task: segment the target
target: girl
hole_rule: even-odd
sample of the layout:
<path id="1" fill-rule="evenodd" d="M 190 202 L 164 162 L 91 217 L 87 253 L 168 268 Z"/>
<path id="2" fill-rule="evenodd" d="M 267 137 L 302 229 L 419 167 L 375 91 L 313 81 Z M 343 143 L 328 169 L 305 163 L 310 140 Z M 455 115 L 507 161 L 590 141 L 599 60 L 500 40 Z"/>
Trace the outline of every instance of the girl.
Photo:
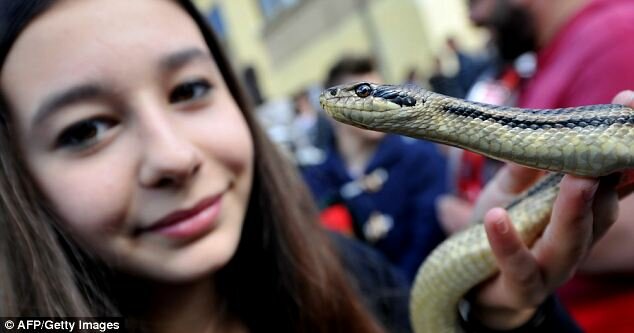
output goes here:
<path id="1" fill-rule="evenodd" d="M 337 254 L 315 220 L 315 211 L 297 177 L 259 129 L 221 47 L 188 1 L 165 0 L 17 1 L 3 0 L 0 21 L 4 24 L 1 41 L 0 184 L 0 316 L 125 316 L 129 331 L 174 332 L 383 332 L 381 324 L 371 315 L 346 276 Z M 591 243 L 560 235 L 575 226 L 586 240 L 614 220 L 608 217 L 593 226 L 594 215 L 609 216 L 604 208 L 616 201 L 608 190 L 593 201 L 596 180 L 569 178 L 560 195 L 558 222 L 548 235 L 558 236 L 554 260 L 539 262 L 541 254 L 528 252 L 515 237 L 503 211 L 493 211 L 488 218 L 489 234 L 503 273 L 477 295 L 474 314 L 488 326 L 509 328 L 532 322 L 538 306 L 572 269 Z M 574 221 L 591 221 L 580 228 Z M 518 178 L 502 177 L 501 184 Z"/>

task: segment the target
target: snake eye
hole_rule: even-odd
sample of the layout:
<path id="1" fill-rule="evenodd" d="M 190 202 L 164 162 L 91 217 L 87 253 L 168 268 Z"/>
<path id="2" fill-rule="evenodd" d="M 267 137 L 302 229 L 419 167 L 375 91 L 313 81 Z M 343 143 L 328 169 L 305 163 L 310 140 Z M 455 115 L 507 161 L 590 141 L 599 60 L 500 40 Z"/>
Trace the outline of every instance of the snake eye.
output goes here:
<path id="1" fill-rule="evenodd" d="M 369 84 L 365 83 L 361 83 L 363 84 L 359 84 L 355 89 L 355 93 L 356 93 L 358 97 L 364 98 L 369 96 L 372 92 L 373 89 L 372 88 Z"/>

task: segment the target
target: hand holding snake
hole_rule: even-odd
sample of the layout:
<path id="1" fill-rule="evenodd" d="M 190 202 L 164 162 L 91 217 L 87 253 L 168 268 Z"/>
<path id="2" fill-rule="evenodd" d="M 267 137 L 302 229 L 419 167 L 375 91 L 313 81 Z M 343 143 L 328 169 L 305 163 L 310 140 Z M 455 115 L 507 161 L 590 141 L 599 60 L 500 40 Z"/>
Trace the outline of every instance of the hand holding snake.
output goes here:
<path id="1" fill-rule="evenodd" d="M 614 190 L 615 181 L 599 182 L 597 177 L 633 168 L 634 154 L 630 144 L 634 138 L 634 110 L 624 106 L 606 105 L 554 110 L 532 110 L 500 107 L 468 102 L 435 94 L 413 86 L 394 86 L 359 83 L 330 88 L 321 97 L 322 107 L 337 120 L 364 128 L 397 133 L 444 143 L 475 151 L 494 158 L 511 161 L 532 167 L 578 175 L 570 176 L 550 175 L 512 201 L 505 209 L 490 210 L 484 222 L 454 236 L 437 248 L 421 268 L 412 289 L 411 315 L 415 332 L 460 332 L 457 320 L 458 303 L 471 289 L 493 276 L 492 280 L 480 286 L 473 301 L 476 305 L 474 313 L 481 322 L 493 328 L 505 329 L 515 327 L 528 320 L 545 297 L 570 276 L 591 245 L 615 221 L 617 208 L 617 191 L 621 196 L 631 190 L 628 173 L 624 173 L 620 185 Z M 496 193 L 515 194 L 523 188 L 521 178 L 532 177 L 530 172 L 508 166 L 489 186 Z M 484 209 L 502 203 L 492 200 Z M 485 202 L 494 196 L 484 195 Z"/>

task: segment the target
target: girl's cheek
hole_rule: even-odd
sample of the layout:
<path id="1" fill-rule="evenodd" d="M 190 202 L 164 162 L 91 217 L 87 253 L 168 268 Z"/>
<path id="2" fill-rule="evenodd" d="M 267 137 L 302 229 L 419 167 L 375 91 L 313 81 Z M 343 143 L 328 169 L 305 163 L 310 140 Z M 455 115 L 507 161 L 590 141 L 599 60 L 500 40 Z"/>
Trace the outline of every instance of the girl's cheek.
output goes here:
<path id="1" fill-rule="evenodd" d="M 98 163 L 92 166 L 88 165 L 67 165 L 59 169 L 55 166 L 42 169 L 38 178 L 45 194 L 49 199 L 60 216 L 65 227 L 69 228 L 71 232 L 88 236 L 105 232 L 109 230 L 119 230 L 125 222 L 126 202 L 129 202 L 130 194 L 130 184 L 134 184 L 129 177 L 123 177 L 122 170 L 113 167 L 117 163 Z"/>
<path id="2" fill-rule="evenodd" d="M 236 105 L 234 112 L 228 112 L 224 115 L 224 119 L 218 123 L 227 125 L 222 127 L 223 135 L 218 137 L 218 151 L 227 164 L 235 170 L 245 169 L 252 164 L 254 156 L 253 155 L 254 148 L 251 134 L 245 119 Z"/>
<path id="3" fill-rule="evenodd" d="M 217 158 L 221 159 L 225 165 L 237 174 L 240 174 L 250 167 L 253 162 L 253 145 L 251 137 L 246 127 L 242 128 L 235 128 L 231 135 L 226 135 L 227 141 L 225 144 L 218 145 L 216 149 Z"/>

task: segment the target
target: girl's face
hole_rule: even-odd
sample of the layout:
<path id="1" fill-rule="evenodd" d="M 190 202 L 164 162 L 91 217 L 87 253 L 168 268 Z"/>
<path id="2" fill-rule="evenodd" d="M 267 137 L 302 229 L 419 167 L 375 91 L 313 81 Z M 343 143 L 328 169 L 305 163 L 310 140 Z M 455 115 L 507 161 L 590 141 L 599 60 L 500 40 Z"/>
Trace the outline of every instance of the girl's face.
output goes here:
<path id="1" fill-rule="evenodd" d="M 16 122 L 19 143 L 31 172 L 42 191 L 63 219 L 64 225 L 84 248 L 114 266 L 129 272 L 160 281 L 184 282 L 199 278 L 220 268 L 233 256 L 237 247 L 252 183 L 253 147 L 248 127 L 228 89 L 195 23 L 177 3 L 166 0 L 95 0 L 91 1 L 63 1 L 32 22 L 20 35 L 6 61 L 0 81 Z"/>

